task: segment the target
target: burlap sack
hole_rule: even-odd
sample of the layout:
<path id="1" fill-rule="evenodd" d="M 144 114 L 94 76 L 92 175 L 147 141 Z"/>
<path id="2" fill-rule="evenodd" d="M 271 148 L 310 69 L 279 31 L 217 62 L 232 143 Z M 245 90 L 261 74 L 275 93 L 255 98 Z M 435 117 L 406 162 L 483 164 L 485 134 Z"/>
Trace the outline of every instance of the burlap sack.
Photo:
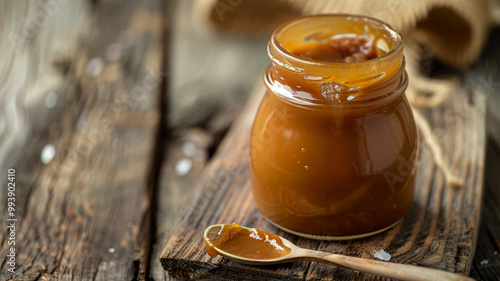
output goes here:
<path id="1" fill-rule="evenodd" d="M 448 64 L 455 67 L 467 67 L 478 57 L 487 37 L 490 27 L 498 21 L 500 10 L 500 0 L 346 0 L 201 0 L 199 4 L 209 8 L 208 12 L 209 18 L 213 23 L 222 28 L 236 30 L 243 32 L 261 32 L 268 33 L 277 26 L 287 20 L 302 15 L 329 13 L 349 13 L 376 17 L 393 25 L 401 32 L 408 46 L 413 46 L 414 41 L 428 48 L 435 57 Z"/>
<path id="2" fill-rule="evenodd" d="M 479 56 L 486 41 L 489 30 L 494 25 L 500 23 L 500 0 L 335 0 L 201 0 L 203 10 L 213 24 L 223 29 L 249 33 L 263 33 L 268 34 L 277 26 L 288 20 L 302 15 L 332 13 L 346 13 L 370 16 L 380 19 L 396 27 L 404 37 L 405 47 L 406 69 L 409 75 L 409 85 L 406 94 L 412 106 L 416 122 L 421 132 L 421 137 L 431 149 L 435 162 L 451 185 L 458 186 L 463 185 L 463 178 L 452 170 L 446 160 L 428 122 L 419 111 L 417 107 L 431 107 L 438 106 L 452 94 L 455 82 L 446 80 L 430 79 L 421 74 L 419 63 L 424 54 L 431 55 L 452 67 L 463 68 L 471 65 Z"/>

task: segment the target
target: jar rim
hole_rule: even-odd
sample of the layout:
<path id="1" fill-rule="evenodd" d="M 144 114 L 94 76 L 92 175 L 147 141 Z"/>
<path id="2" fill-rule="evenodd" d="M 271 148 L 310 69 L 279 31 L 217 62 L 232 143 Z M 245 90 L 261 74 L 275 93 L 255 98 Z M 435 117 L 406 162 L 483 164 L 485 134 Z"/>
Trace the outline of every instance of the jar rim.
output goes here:
<path id="1" fill-rule="evenodd" d="M 268 54 L 272 62 L 271 67 L 265 76 L 265 81 L 271 91 L 282 92 L 282 96 L 292 100 L 310 102 L 316 104 L 333 104 L 337 103 L 354 105 L 364 103 L 372 103 L 377 100 L 385 102 L 393 98 L 396 93 L 403 93 L 408 84 L 404 69 L 403 39 L 397 29 L 382 21 L 371 17 L 347 14 L 321 14 L 301 17 L 286 23 L 275 30 L 268 45 Z M 339 62 L 321 61 L 302 57 L 294 54 L 295 48 L 304 46 L 339 36 L 374 36 L 376 41 L 376 47 L 382 51 L 379 56 L 368 60 L 356 62 Z"/>
<path id="2" fill-rule="evenodd" d="M 272 60 L 276 62 L 275 58 L 272 56 L 270 48 L 272 47 L 282 56 L 288 59 L 301 61 L 300 63 L 312 66 L 316 66 L 330 68 L 347 68 L 366 67 L 375 64 L 380 63 L 381 60 L 387 59 L 402 51 L 404 45 L 404 41 L 402 36 L 396 28 L 391 25 L 376 18 L 368 16 L 341 13 L 337 14 L 323 14 L 303 16 L 287 22 L 280 26 L 273 32 L 268 50 L 268 52 Z M 343 17 L 347 20 L 362 20 L 366 22 L 371 22 L 384 28 L 391 36 L 395 40 L 393 45 L 388 52 L 376 58 L 364 61 L 348 63 L 344 62 L 337 62 L 319 61 L 305 58 L 294 54 L 283 46 L 279 38 L 283 33 L 285 31 L 295 25 L 308 20 L 322 18 L 339 18 Z M 293 67 L 289 69 L 300 72 L 303 69 L 294 69 Z"/>

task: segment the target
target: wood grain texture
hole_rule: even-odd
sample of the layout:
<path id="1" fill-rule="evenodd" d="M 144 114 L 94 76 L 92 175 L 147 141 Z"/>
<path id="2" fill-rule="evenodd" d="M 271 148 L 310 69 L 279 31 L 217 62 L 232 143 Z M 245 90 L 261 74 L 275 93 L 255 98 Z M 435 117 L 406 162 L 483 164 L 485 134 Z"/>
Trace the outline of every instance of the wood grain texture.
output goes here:
<path id="1" fill-rule="evenodd" d="M 490 139 L 486 154 L 485 173 L 485 186 L 482 218 L 478 241 L 471 272 L 471 275 L 481 281 L 496 280 L 500 279 L 500 210 L 499 206 L 500 198 L 500 177 L 497 175 L 500 170 L 500 146 L 492 139 Z"/>
<path id="2" fill-rule="evenodd" d="M 159 253 L 154 253 L 151 261 L 146 258 L 148 250 L 162 251 L 160 245 L 150 245 L 148 229 L 151 194 L 147 184 L 154 136 L 157 129 L 157 92 L 155 80 L 159 67 L 162 44 L 159 40 L 161 6 L 158 1 L 74 0 L 30 1 L 0 1 L 0 115 L 0 174 L 12 167 L 17 169 L 18 262 L 17 275 L 6 275 L 6 239 L 5 176 L 0 176 L 0 227 L 0 280 L 86 280 L 143 280 L 143 270 L 149 265 L 155 280 L 175 280 L 160 268 Z M 172 71 L 172 107 L 177 109 L 169 116 L 174 126 L 197 125 L 203 129 L 182 129 L 171 135 L 172 140 L 164 143 L 168 157 L 161 173 L 162 183 L 156 199 L 158 203 L 158 241 L 168 238 L 190 194 L 226 127 L 241 107 L 252 85 L 269 60 L 265 56 L 255 55 L 264 53 L 267 37 L 250 39 L 240 34 L 208 33 L 206 29 L 188 31 L 194 21 L 206 27 L 193 11 L 193 1 L 178 0 L 182 9 L 172 12 L 179 20 L 173 40 Z M 484 214 L 471 275 L 480 280 L 496 280 L 500 274 L 500 223 L 498 170 L 500 166 L 498 103 L 492 103 L 490 97 L 488 105 L 493 122 L 489 124 L 490 133 L 497 139 L 490 141 L 486 159 Z M 234 129 L 228 139 L 241 155 L 232 157 L 232 164 L 219 159 L 198 185 L 207 184 L 204 195 L 210 202 L 221 185 L 226 191 L 230 180 L 246 181 L 248 174 L 235 164 L 244 151 L 245 138 L 235 139 Z M 205 258 L 200 261 L 180 260 L 177 265 L 190 267 L 199 271 L 214 268 L 207 278 L 244 279 L 262 279 L 275 269 L 264 267 L 262 274 L 242 276 L 246 271 L 224 260 L 210 260 Z M 480 62 L 481 73 L 468 79 L 487 88 L 494 100 L 499 101 L 498 29 L 489 45 L 490 53 Z M 300 279 L 292 267 L 309 266 L 312 273 L 306 277 L 322 276 L 326 279 L 332 279 L 333 268 L 322 275 L 313 275 L 315 264 L 302 263 L 280 267 L 271 275 L 280 280 L 287 269 Z M 56 157 L 47 166 L 39 161 L 41 152 L 46 144 L 55 145 Z M 362 255 L 365 250 L 355 241 L 334 246 L 347 252 Z M 176 171 L 176 163 L 187 158 L 194 163 L 188 175 L 182 176 Z M 87 72 L 92 58 L 101 58 L 104 65 L 102 71 L 94 77 Z M 238 192 L 246 189 L 239 184 L 230 191 L 240 195 L 245 208 L 252 208 L 252 203 Z M 186 153 L 186 142 L 196 145 L 196 155 Z M 232 206 L 234 212 L 227 216 L 228 220 L 241 216 L 239 207 Z M 246 221 L 253 224 L 260 221 L 258 213 Z M 236 13 L 226 12 L 227 20 L 238 18 Z M 237 79 L 228 82 L 227 75 L 233 76 L 239 74 Z M 347 279 L 339 269 L 334 276 Z M 191 214 L 203 212 L 204 208 L 192 209 Z M 431 233 L 440 235 L 441 224 Z M 444 116 L 440 125 L 450 125 Z M 147 90 L 141 96 L 141 84 Z M 306 240 L 302 244 L 319 245 Z M 422 244 L 428 242 L 419 235 Z M 223 0 L 227 4 L 239 2 Z M 454 167 L 462 167 L 459 160 Z"/>
<path id="3" fill-rule="evenodd" d="M 258 49 L 265 50 L 265 47 L 242 48 L 241 44 L 249 41 L 248 37 L 233 32 L 230 37 L 225 34 L 204 32 L 208 29 L 205 22 L 200 22 L 200 18 L 205 19 L 206 13 L 199 16 L 192 12 L 201 11 L 191 7 L 192 3 L 185 1 L 175 9 L 175 15 L 183 22 L 174 26 L 178 35 L 175 39 L 175 62 L 172 67 L 174 87 L 172 87 L 174 96 L 172 105 L 185 109 L 182 115 L 171 111 L 172 119 L 203 126 L 206 118 L 228 118 L 228 114 L 220 110 L 206 112 L 198 105 L 207 104 L 209 109 L 213 104 L 205 102 L 204 96 L 209 92 L 212 98 L 224 101 L 226 95 L 240 95 L 241 90 L 246 91 L 246 86 L 233 86 L 241 84 L 240 79 L 232 80 L 225 80 L 217 85 L 206 83 L 199 84 L 206 81 L 219 81 L 220 75 L 215 71 L 234 61 L 220 58 L 215 52 L 234 54 L 244 50 L 243 55 L 256 60 L 262 57 L 267 60 Z M 500 55 L 499 48 L 500 28 L 496 29 L 490 36 L 490 40 L 479 62 L 471 69 L 458 73 L 457 81 L 473 84 L 473 88 L 480 87 L 491 92 L 488 99 L 488 131 L 496 138 L 489 142 L 487 155 L 485 180 L 486 186 L 484 198 L 497 203 L 495 194 L 499 187 L 497 171 L 489 167 L 493 165 L 491 159 L 498 159 L 500 153 L 490 147 L 499 142 L 500 128 L 499 109 L 500 93 L 499 89 L 500 81 Z M 163 182 L 158 213 L 159 221 L 159 241 L 164 241 L 157 247 L 164 246 L 182 211 L 182 207 L 189 199 L 189 195 L 201 173 L 200 166 L 195 165 L 187 176 L 180 176 L 171 168 L 165 168 L 162 172 Z M 499 258 L 500 246 L 496 241 L 500 241 L 500 233 L 493 225 L 500 223 L 499 204 L 485 205 L 483 215 L 490 217 L 487 221 L 483 218 L 472 268 L 471 276 L 480 280 L 496 280 L 500 274 L 500 262 Z M 219 12 L 223 13 L 222 23 L 231 25 L 235 12 L 241 12 L 243 5 L 238 5 L 239 1 L 209 1 L 202 0 L 196 2 L 210 5 L 220 2 Z M 164 164 L 167 167 L 173 167 L 184 156 L 177 150 L 167 157 Z M 256 69 L 244 73 L 244 80 L 254 82 L 261 73 Z M 255 19 L 247 20 L 243 19 L 243 23 L 260 28 L 265 26 Z M 179 280 L 171 275 L 157 274 L 154 280 Z M 174 151 L 182 148 L 180 143 L 174 142 L 167 144 Z M 206 56 L 219 57 L 218 64 L 209 64 L 213 59 L 201 59 Z M 205 87 L 219 89 L 222 84 L 222 91 L 213 90 L 205 91 Z M 190 77 L 194 70 L 197 79 L 193 81 Z M 235 59 L 238 64 L 247 60 Z M 224 40 L 219 40 L 221 35 L 227 36 Z M 242 72 L 231 73 L 231 77 Z M 170 203 L 177 207 L 172 209 Z M 197 95 L 197 99 L 190 98 Z M 235 69 L 228 66 L 229 70 Z M 202 29 L 197 31 L 191 29 Z M 242 27 L 247 31 L 252 31 Z M 182 99 L 186 99 L 178 103 Z"/>
<path id="4" fill-rule="evenodd" d="M 16 248 L 17 261 L 16 274 L 10 275 L 7 271 L 6 257 L 9 246 L 6 242 L 6 221 L 1 219 L 0 248 L 1 263 L 0 280 L 127 280 L 140 279 L 147 246 L 149 196 L 148 178 L 159 117 L 158 104 L 159 85 L 162 78 L 160 71 L 161 53 L 160 35 L 161 29 L 160 1 L 108 1 L 91 5 L 90 1 L 62 1 L 59 11 L 47 16 L 39 31 L 27 43 L 27 54 L 10 50 L 13 62 L 5 67 L 32 75 L 26 79 L 30 87 L 38 74 L 51 73 L 61 82 L 45 88 L 36 87 L 41 97 L 21 98 L 26 94 L 22 78 L 2 75 L 3 85 L 20 84 L 18 89 L 2 87 L 2 99 L 17 95 L 18 114 L 26 120 L 25 124 L 12 124 L 2 135 L 2 141 L 11 137 L 17 125 L 26 132 L 26 144 L 16 140 L 7 150 L 2 173 L 8 168 L 16 168 L 17 197 L 16 217 L 18 218 Z M 55 157 L 47 162 L 40 161 L 43 148 L 49 144 L 55 147 Z M 35 14 L 44 9 L 40 1 L 25 4 L 28 10 L 33 9 Z M 90 33 L 79 34 L 79 17 L 84 17 Z M 56 99 L 55 106 L 44 106 L 49 92 L 54 92 Z M 7 217 L 6 205 L 2 203 L 0 209 L 3 218 Z M 59 28 L 79 36 L 64 37 L 68 33 L 58 33 Z M 2 192 L 0 202 L 6 202 L 6 192 Z M 67 47 L 64 52 L 58 51 L 59 47 Z M 2 191 L 5 183 L 2 176 Z M 75 42 L 65 41 L 72 38 Z"/>
<path id="5" fill-rule="evenodd" d="M 413 207 L 403 221 L 391 230 L 370 238 L 340 242 L 317 241 L 295 237 L 278 230 L 267 222 L 255 208 L 251 191 L 248 152 L 250 129 L 254 114 L 263 91 L 263 85 L 256 88 L 246 109 L 235 123 L 215 157 L 210 163 L 201 179 L 193 200 L 188 206 L 181 221 L 176 227 L 162 254 L 161 261 L 165 269 L 173 276 L 186 279 L 205 277 L 209 279 L 228 280 L 234 279 L 255 280 L 261 278 L 273 280 L 283 279 L 296 280 L 311 279 L 334 280 L 348 280 L 353 279 L 374 280 L 376 277 L 339 268 L 335 268 L 315 263 L 303 263 L 261 267 L 238 264 L 220 257 L 212 259 L 206 254 L 201 237 L 204 229 L 211 224 L 237 222 L 246 226 L 256 227 L 281 235 L 302 247 L 372 259 L 377 250 L 384 249 L 392 255 L 392 262 L 414 264 L 464 274 L 468 274 L 476 241 L 482 192 L 485 139 L 485 97 L 480 91 L 471 93 L 470 100 L 465 87 L 457 85 L 454 95 L 445 105 L 424 113 L 429 120 L 452 166 L 465 177 L 466 183 L 463 188 L 455 189 L 449 186 L 436 168 L 426 146 L 421 143 L 415 196 Z"/>
<path id="6" fill-rule="evenodd" d="M 260 54 L 266 53 L 267 36 L 257 37 L 248 37 L 244 34 L 231 35 L 215 32 L 202 12 L 196 4 L 203 4 L 211 1 L 190 1 L 174 0 L 172 5 L 175 11 L 172 16 L 173 23 L 170 68 L 172 72 L 169 117 L 170 125 L 179 127 L 194 126 L 204 126 L 206 121 L 215 116 L 223 117 L 222 111 L 229 107 L 237 107 L 237 113 L 242 108 L 257 78 L 264 70 L 268 63 L 267 56 L 250 55 L 258 49 Z M 226 12 L 227 17 L 239 9 Z M 229 117 L 236 115 L 232 113 Z"/>

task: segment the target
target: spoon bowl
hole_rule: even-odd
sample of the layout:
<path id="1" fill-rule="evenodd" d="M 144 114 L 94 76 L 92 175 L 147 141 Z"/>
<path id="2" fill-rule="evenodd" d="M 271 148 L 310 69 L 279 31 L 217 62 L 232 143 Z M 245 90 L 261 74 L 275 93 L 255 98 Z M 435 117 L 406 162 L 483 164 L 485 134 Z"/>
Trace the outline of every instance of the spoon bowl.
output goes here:
<path id="1" fill-rule="evenodd" d="M 475 279 L 458 274 L 417 266 L 387 262 L 373 260 L 360 258 L 301 248 L 281 236 L 277 236 L 281 241 L 282 244 L 290 249 L 289 253 L 277 258 L 269 259 L 264 258 L 260 259 L 256 259 L 239 256 L 235 253 L 228 252 L 221 249 L 217 246 L 213 246 L 214 250 L 220 255 L 237 262 L 246 264 L 257 265 L 267 265 L 292 262 L 301 261 L 313 261 L 322 263 L 351 269 L 379 276 L 401 280 L 412 280 L 416 281 L 420 280 L 453 281 L 470 281 Z M 205 231 L 204 236 L 205 241 L 214 241 L 222 231 L 225 225 L 223 224 L 210 225 Z M 255 228 L 241 227 L 241 231 L 253 231 Z"/>

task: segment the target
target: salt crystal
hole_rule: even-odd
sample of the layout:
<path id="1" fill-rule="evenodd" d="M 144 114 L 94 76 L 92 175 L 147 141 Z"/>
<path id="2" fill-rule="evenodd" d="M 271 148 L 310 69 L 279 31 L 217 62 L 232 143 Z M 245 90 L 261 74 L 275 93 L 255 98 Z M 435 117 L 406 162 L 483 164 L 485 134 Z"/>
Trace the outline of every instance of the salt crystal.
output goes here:
<path id="1" fill-rule="evenodd" d="M 384 261 L 390 261 L 391 257 L 391 255 L 383 250 L 382 248 L 381 250 L 377 251 L 374 255 L 374 257 Z"/>
<path id="2" fill-rule="evenodd" d="M 334 102 L 341 102 L 350 101 L 356 98 L 357 95 L 347 95 L 348 93 L 358 91 L 359 87 L 358 86 L 354 87 L 350 87 L 342 83 L 332 82 L 330 83 L 325 83 L 321 84 L 319 88 L 322 95 L 326 100 Z"/>
<path id="3" fill-rule="evenodd" d="M 186 142 L 182 145 L 181 149 L 185 155 L 190 156 L 195 156 L 197 151 L 197 149 L 195 145 L 193 143 L 189 142 Z"/>
<path id="4" fill-rule="evenodd" d="M 108 251 L 110 253 L 114 253 L 115 252 L 115 248 L 109 248 Z"/>
<path id="5" fill-rule="evenodd" d="M 249 237 L 259 240 L 263 240 L 263 238 L 259 236 L 259 235 L 256 229 L 254 228 L 249 231 L 251 232 L 249 236 Z"/>
<path id="6" fill-rule="evenodd" d="M 43 164 L 49 164 L 55 156 L 56 152 L 55 146 L 51 144 L 47 144 L 42 150 L 41 155 L 40 157 Z"/>
<path id="7" fill-rule="evenodd" d="M 103 71 L 104 67 L 104 62 L 102 58 L 98 57 L 94 58 L 89 62 L 89 63 L 87 67 L 87 72 L 89 75 L 94 77 L 98 75 Z"/>
<path id="8" fill-rule="evenodd" d="M 485 259 L 484 259 L 480 261 L 480 265 L 485 265 L 489 264 L 489 260 Z"/>
<path id="9" fill-rule="evenodd" d="M 58 98 L 55 92 L 49 92 L 45 98 L 44 102 L 46 107 L 48 108 L 52 108 L 56 106 Z"/>
<path id="10" fill-rule="evenodd" d="M 498 251 L 494 251 L 494 255 L 498 255 Z"/>
<path id="11" fill-rule="evenodd" d="M 88 124 L 88 119 L 85 115 L 81 115 L 78 120 L 76 126 L 78 131 L 84 131 Z"/>
<path id="12" fill-rule="evenodd" d="M 190 159 L 185 158 L 178 161 L 175 166 L 175 171 L 176 169 L 177 174 L 182 176 L 188 174 L 192 167 L 192 163 Z"/>

